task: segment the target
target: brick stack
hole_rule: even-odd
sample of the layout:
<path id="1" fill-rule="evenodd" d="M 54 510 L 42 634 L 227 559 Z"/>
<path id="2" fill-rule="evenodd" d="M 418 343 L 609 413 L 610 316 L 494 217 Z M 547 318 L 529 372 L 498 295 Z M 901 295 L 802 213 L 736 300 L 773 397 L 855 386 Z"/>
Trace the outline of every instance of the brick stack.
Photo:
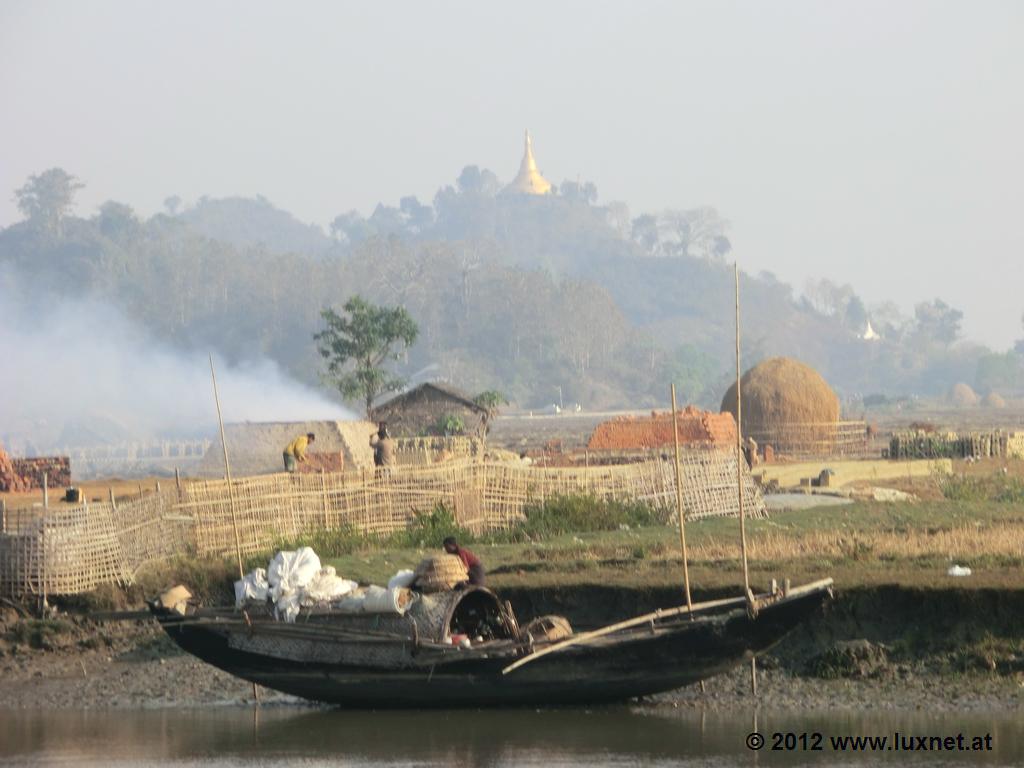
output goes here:
<path id="1" fill-rule="evenodd" d="M 30 489 L 29 483 L 16 471 L 12 459 L 0 445 L 0 492 L 23 492 Z"/>
<path id="2" fill-rule="evenodd" d="M 41 488 L 43 484 L 43 475 L 46 474 L 48 486 L 52 488 L 71 485 L 70 458 L 66 456 L 52 456 L 11 460 L 15 471 L 25 480 L 29 483 L 30 488 Z"/>
<path id="3" fill-rule="evenodd" d="M 298 464 L 298 471 L 304 473 L 318 473 L 322 470 L 329 473 L 344 471 L 344 455 L 340 452 L 331 452 L 315 453 L 311 452 L 306 454 L 306 461 Z"/>
<path id="4" fill-rule="evenodd" d="M 652 412 L 651 417 L 621 417 L 598 424 L 587 445 L 588 450 L 632 450 L 671 447 L 674 442 L 673 420 L 671 412 Z M 711 413 L 689 406 L 678 414 L 678 428 L 680 442 L 686 444 L 700 443 L 715 444 L 733 444 L 736 438 L 735 421 L 730 413 Z"/>

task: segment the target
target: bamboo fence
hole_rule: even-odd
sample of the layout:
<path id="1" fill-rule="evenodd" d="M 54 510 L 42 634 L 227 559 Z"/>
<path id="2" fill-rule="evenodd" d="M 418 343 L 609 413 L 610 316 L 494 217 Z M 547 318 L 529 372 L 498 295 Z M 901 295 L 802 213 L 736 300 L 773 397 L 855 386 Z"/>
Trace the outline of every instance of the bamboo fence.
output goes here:
<path id="1" fill-rule="evenodd" d="M 9 514 L 0 539 L 0 595 L 77 594 L 105 583 L 130 584 L 143 564 L 184 554 L 225 556 L 235 551 L 232 510 L 238 522 L 241 553 L 246 556 L 266 552 L 283 539 L 295 539 L 310 531 L 338 529 L 347 526 L 370 536 L 382 536 L 407 528 L 416 515 L 444 502 L 463 526 L 479 533 L 510 528 L 523 519 L 526 507 L 557 496 L 584 494 L 600 499 L 641 501 L 670 509 L 675 501 L 674 465 L 664 460 L 586 468 L 540 468 L 465 459 L 427 466 L 312 474 L 278 474 L 234 479 L 230 495 L 226 479 L 197 481 L 129 500 Z M 714 449 L 691 449 L 682 453 L 683 505 L 687 519 L 738 515 L 735 453 Z M 744 464 L 744 504 L 755 516 L 764 515 L 764 501 Z"/>
<path id="2" fill-rule="evenodd" d="M 745 437 L 753 437 L 761 447 L 771 444 L 777 456 L 795 459 L 826 458 L 862 458 L 879 455 L 870 441 L 866 422 L 861 421 L 843 421 L 832 423 L 802 423 L 766 425 L 745 422 L 742 429 Z"/>

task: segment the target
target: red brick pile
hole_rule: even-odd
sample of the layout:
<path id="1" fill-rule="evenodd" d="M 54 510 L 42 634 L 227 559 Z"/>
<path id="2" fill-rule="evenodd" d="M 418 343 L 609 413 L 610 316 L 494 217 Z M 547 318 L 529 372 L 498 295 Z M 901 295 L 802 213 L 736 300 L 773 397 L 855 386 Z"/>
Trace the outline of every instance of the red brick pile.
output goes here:
<path id="1" fill-rule="evenodd" d="M 44 457 L 17 459 L 12 460 L 14 469 L 22 478 L 28 482 L 30 488 L 42 488 L 44 474 L 46 475 L 49 488 L 65 487 L 71 485 L 70 458 L 65 456 L 54 456 L 50 457 Z"/>
<path id="2" fill-rule="evenodd" d="M 598 424 L 587 445 L 587 450 L 628 450 L 671 447 L 674 442 L 672 413 L 668 412 L 652 412 L 651 417 L 620 417 Z M 695 443 L 728 445 L 736 442 L 735 422 L 731 413 L 713 413 L 699 410 L 693 406 L 689 406 L 678 414 L 679 439 L 681 444 L 691 444 Z"/>
<path id="3" fill-rule="evenodd" d="M 71 485 L 70 461 L 69 457 L 43 457 L 27 459 L 13 458 L 0 446 L 0 492 L 23 492 L 42 487 L 44 473 L 46 473 L 48 486 L 52 488 Z"/>
<path id="4" fill-rule="evenodd" d="M 311 452 L 306 454 L 306 461 L 298 464 L 298 471 L 304 473 L 318 473 L 322 470 L 329 473 L 340 472 L 344 471 L 344 455 L 340 452 L 333 452 L 315 453 Z"/>
<path id="5" fill-rule="evenodd" d="M 30 490 L 30 484 L 19 473 L 15 471 L 13 461 L 3 448 L 0 445 L 0 492 L 22 492 Z"/>

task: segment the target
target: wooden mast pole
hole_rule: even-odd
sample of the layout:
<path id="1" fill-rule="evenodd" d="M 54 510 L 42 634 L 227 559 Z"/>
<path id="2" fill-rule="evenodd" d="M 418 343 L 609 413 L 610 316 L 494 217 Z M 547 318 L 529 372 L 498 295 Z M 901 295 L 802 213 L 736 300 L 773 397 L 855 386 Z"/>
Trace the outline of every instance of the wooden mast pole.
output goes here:
<path id="1" fill-rule="evenodd" d="M 745 526 L 744 498 L 742 472 L 743 453 L 742 448 L 742 409 L 741 386 L 740 333 L 740 309 L 738 263 L 734 263 L 735 291 L 735 317 L 736 325 L 735 342 L 737 417 L 736 430 L 737 483 L 741 544 L 742 566 L 743 570 L 745 594 L 753 605 L 752 595 L 750 587 Z"/>
<path id="2" fill-rule="evenodd" d="M 740 308 L 738 262 L 734 264 L 736 329 L 735 340 L 736 368 L 737 426 L 737 485 L 740 526 L 742 562 L 744 581 L 744 586 L 748 611 L 752 616 L 756 614 L 756 602 L 750 587 L 745 526 L 745 521 L 742 467 L 744 461 L 742 449 L 742 409 L 741 386 L 740 335 Z M 757 696 L 757 673 L 756 656 L 752 655 L 750 661 L 750 682 L 752 695 Z"/>
<path id="3" fill-rule="evenodd" d="M 226 480 L 228 488 L 229 505 L 235 541 L 236 556 L 239 575 L 239 579 L 244 579 L 244 569 L 241 555 L 240 538 L 235 505 L 233 487 L 220 402 L 213 360 L 211 352 L 209 359 L 221 440 L 225 470 Z M 252 682 L 252 688 L 255 702 L 258 706 L 260 702 L 259 691 L 256 682 Z M 246 622 L 250 622 L 247 612 L 243 611 Z"/>
<path id="4" fill-rule="evenodd" d="M 683 570 L 684 587 L 687 608 L 691 610 L 690 617 L 693 618 L 692 609 L 692 602 L 688 570 L 688 558 L 685 534 L 681 471 L 680 450 L 678 430 L 678 417 L 675 384 L 671 383 L 671 392 L 672 414 L 673 420 L 676 498 L 677 504 L 678 524 Z"/>
<path id="5" fill-rule="evenodd" d="M 224 427 L 212 354 L 210 354 L 209 359 L 221 440 L 225 467 L 226 479 L 228 488 L 229 506 L 233 528 L 238 569 L 240 579 L 244 578 L 244 570 L 241 555 L 239 531 L 234 499 L 234 495 Z"/>

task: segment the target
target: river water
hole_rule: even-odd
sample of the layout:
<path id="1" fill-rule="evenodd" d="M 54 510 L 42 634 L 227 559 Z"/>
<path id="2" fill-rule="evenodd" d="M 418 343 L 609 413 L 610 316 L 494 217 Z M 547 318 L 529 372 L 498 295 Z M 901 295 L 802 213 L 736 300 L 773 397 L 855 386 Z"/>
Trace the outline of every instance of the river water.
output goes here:
<path id="1" fill-rule="evenodd" d="M 1024 765 L 1024 718 L 1020 712 L 941 714 L 875 712 L 709 711 L 641 706 L 598 709 L 412 712 L 359 712 L 293 707 L 175 709 L 131 711 L 0 711 L 0 766 L 244 766 L 248 768 L 420 766 L 609 766 L 860 765 L 907 763 L 918 765 Z M 856 750 L 833 740 L 851 736 L 884 736 L 889 740 L 881 751 Z M 750 733 L 762 733 L 766 744 L 757 752 L 746 746 Z M 892 750 L 894 732 L 899 732 L 900 751 Z"/>

